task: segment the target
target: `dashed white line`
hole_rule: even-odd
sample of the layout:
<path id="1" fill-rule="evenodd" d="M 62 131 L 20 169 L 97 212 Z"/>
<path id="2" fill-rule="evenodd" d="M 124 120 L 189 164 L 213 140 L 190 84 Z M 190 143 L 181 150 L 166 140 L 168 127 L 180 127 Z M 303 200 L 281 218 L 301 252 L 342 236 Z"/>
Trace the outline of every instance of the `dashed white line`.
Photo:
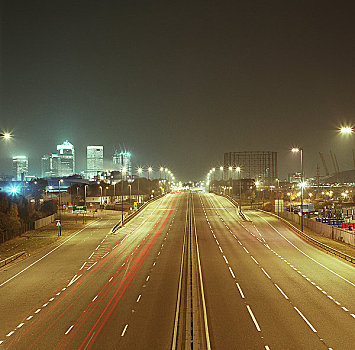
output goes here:
<path id="1" fill-rule="evenodd" d="M 9 332 L 6 336 L 9 337 L 16 332 L 14 331 Z"/>
<path id="2" fill-rule="evenodd" d="M 249 253 L 249 252 L 244 246 L 243 249 L 247 252 L 245 253 Z"/>
<path id="3" fill-rule="evenodd" d="M 96 295 L 92 300 L 93 303 L 98 297 L 98 295 Z"/>
<path id="4" fill-rule="evenodd" d="M 49 299 L 50 302 L 54 300 L 56 298 L 53 297 Z"/>
<path id="5" fill-rule="evenodd" d="M 36 314 L 40 312 L 42 310 L 40 308 L 35 311 Z"/>
<path id="6" fill-rule="evenodd" d="M 285 298 L 286 299 L 290 299 L 288 297 L 279 286 L 275 283 L 274 285 L 276 286 L 276 287 Z"/>
<path id="7" fill-rule="evenodd" d="M 71 325 L 67 331 L 65 332 L 65 336 L 66 335 L 71 331 L 74 326 L 75 325 Z"/>
<path id="8" fill-rule="evenodd" d="M 48 302 L 44 304 L 43 303 L 42 307 L 46 307 L 48 304 Z"/>
<path id="9" fill-rule="evenodd" d="M 261 330 L 257 321 L 249 305 L 246 305 L 246 306 L 251 317 L 257 330 L 260 332 Z"/>
<path id="10" fill-rule="evenodd" d="M 94 251 L 89 257 L 88 259 L 92 259 L 91 258 L 95 253 Z"/>
<path id="11" fill-rule="evenodd" d="M 150 277 L 149 274 L 146 279 L 146 281 L 148 281 Z"/>
<path id="12" fill-rule="evenodd" d="M 235 279 L 235 276 L 233 270 L 232 271 L 231 267 L 229 267 L 230 272 L 233 278 Z"/>
<path id="13" fill-rule="evenodd" d="M 141 294 L 140 294 L 137 299 L 136 302 L 138 303 L 139 302 L 141 298 Z"/>
<path id="14" fill-rule="evenodd" d="M 223 251 L 221 247 L 219 245 L 219 250 L 220 250 L 222 254 L 223 252 Z"/>
<path id="15" fill-rule="evenodd" d="M 111 282 L 113 278 L 113 275 L 109 280 L 109 282 Z"/>
<path id="16" fill-rule="evenodd" d="M 312 330 L 312 331 L 316 333 L 317 331 L 307 319 L 295 305 L 294 308 L 297 312 L 307 324 Z"/>
<path id="17" fill-rule="evenodd" d="M 121 334 L 121 338 L 122 337 L 124 336 L 126 331 L 128 327 L 128 324 L 126 324 Z"/>
<path id="18" fill-rule="evenodd" d="M 87 270 L 89 270 L 98 263 L 97 262 L 97 261 L 91 265 Z"/>
<path id="19" fill-rule="evenodd" d="M 95 250 L 98 250 L 101 245 L 99 244 L 96 248 Z"/>
<path id="20" fill-rule="evenodd" d="M 267 272 L 263 269 L 265 268 L 261 268 L 261 269 L 268 278 L 271 279 Z"/>
<path id="21" fill-rule="evenodd" d="M 348 312 L 349 311 L 346 307 L 342 306 L 344 307 L 340 307 L 345 311 Z"/>
<path id="22" fill-rule="evenodd" d="M 17 327 L 17 328 L 21 328 L 24 324 L 25 323 L 20 323 Z"/>
<path id="23" fill-rule="evenodd" d="M 31 316 L 29 316 L 25 319 L 28 320 L 29 320 L 33 318 L 32 314 Z"/>
<path id="24" fill-rule="evenodd" d="M 257 265 L 259 265 L 258 261 L 252 256 L 250 256 Z"/>
<path id="25" fill-rule="evenodd" d="M 224 261 L 225 259 L 226 264 L 229 264 L 227 259 L 223 254 Z"/>
<path id="26" fill-rule="evenodd" d="M 241 288 L 239 284 L 237 282 L 236 284 L 240 294 L 241 294 L 241 296 L 244 300 L 245 297 Z"/>
<path id="27" fill-rule="evenodd" d="M 101 258 L 101 259 L 108 255 L 109 253 L 110 252 L 106 252 Z"/>

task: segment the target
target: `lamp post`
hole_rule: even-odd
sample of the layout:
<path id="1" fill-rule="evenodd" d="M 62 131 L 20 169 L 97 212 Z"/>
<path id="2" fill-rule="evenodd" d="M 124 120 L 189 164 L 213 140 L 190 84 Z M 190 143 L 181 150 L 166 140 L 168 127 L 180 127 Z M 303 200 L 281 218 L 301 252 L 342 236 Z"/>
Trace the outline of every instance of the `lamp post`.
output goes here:
<path id="1" fill-rule="evenodd" d="M 102 199 L 103 201 L 102 195 L 103 197 L 102 190 L 102 186 L 101 185 L 99 186 L 100 190 L 100 208 L 102 205 Z"/>
<path id="2" fill-rule="evenodd" d="M 124 217 L 123 210 L 123 177 L 126 172 L 126 168 L 124 166 L 121 170 L 121 226 L 123 226 L 123 221 Z"/>
<path id="3" fill-rule="evenodd" d="M 87 191 L 86 187 L 87 189 L 88 185 L 84 185 L 84 205 L 87 206 L 86 201 Z"/>
<path id="4" fill-rule="evenodd" d="M 239 183 L 239 194 L 240 208 L 241 210 L 241 169 L 238 165 L 236 168 L 236 172 L 238 173 Z"/>
<path id="5" fill-rule="evenodd" d="M 277 214 L 279 217 L 279 179 L 275 179 L 275 180 L 277 183 Z"/>
<path id="6" fill-rule="evenodd" d="M 150 198 L 150 174 L 152 171 L 152 167 L 148 167 L 147 176 L 148 174 L 148 186 L 149 200 Z"/>
<path id="7" fill-rule="evenodd" d="M 129 190 L 129 207 L 131 211 L 131 189 L 132 185 L 130 184 L 128 184 Z"/>
<path id="8" fill-rule="evenodd" d="M 303 200 L 304 184 L 303 165 L 303 149 L 299 147 L 295 147 L 290 150 L 294 153 L 300 153 L 301 167 L 301 230 L 303 233 Z"/>
<path id="9" fill-rule="evenodd" d="M 61 236 L 61 190 L 60 186 L 63 181 L 63 179 L 61 179 L 58 181 L 59 191 L 59 224 L 57 224 L 58 226 L 58 235 Z"/>
<path id="10" fill-rule="evenodd" d="M 232 177 L 231 173 L 233 169 L 232 166 L 230 166 L 228 167 L 229 173 L 229 184 L 230 182 L 229 191 L 229 195 L 231 195 L 232 178 Z"/>
<path id="11" fill-rule="evenodd" d="M 142 168 L 138 168 L 138 180 L 137 178 L 138 182 L 138 186 L 137 190 L 138 194 L 137 192 L 138 196 L 138 206 L 140 202 L 140 191 L 139 187 L 140 181 L 140 177 L 142 172 Z"/>
<path id="12" fill-rule="evenodd" d="M 162 173 L 164 170 L 164 168 L 162 167 L 160 167 L 160 180 L 162 180 Z"/>

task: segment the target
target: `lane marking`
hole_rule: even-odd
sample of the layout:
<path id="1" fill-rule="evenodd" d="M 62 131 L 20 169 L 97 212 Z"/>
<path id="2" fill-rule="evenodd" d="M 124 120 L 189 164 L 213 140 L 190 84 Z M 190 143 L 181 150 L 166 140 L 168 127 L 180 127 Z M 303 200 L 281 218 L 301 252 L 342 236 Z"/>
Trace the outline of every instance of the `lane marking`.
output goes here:
<path id="1" fill-rule="evenodd" d="M 233 270 L 232 271 L 231 267 L 229 267 L 230 272 L 233 278 L 235 279 L 235 276 Z"/>
<path id="2" fill-rule="evenodd" d="M 20 323 L 17 327 L 17 328 L 21 328 L 24 324 L 25 323 Z"/>
<path id="3" fill-rule="evenodd" d="M 313 332 L 317 333 L 317 331 L 308 320 L 295 305 L 294 308 L 297 312 L 307 324 L 312 330 Z"/>
<path id="4" fill-rule="evenodd" d="M 92 258 L 91 257 L 96 253 L 94 252 L 89 256 L 88 260 Z"/>
<path id="5" fill-rule="evenodd" d="M 66 335 L 71 331 L 74 326 L 75 325 L 71 325 L 67 331 L 65 332 L 65 336 Z"/>
<path id="6" fill-rule="evenodd" d="M 276 287 L 285 298 L 286 299 L 290 299 L 288 297 L 279 286 L 275 283 L 274 284 Z"/>
<path id="7" fill-rule="evenodd" d="M 84 262 L 80 269 L 81 270 L 84 268 L 87 263 L 88 262 Z"/>
<path id="8" fill-rule="evenodd" d="M 97 261 L 91 265 L 87 270 L 89 270 L 98 263 L 97 262 Z"/>
<path id="9" fill-rule="evenodd" d="M 236 283 L 237 287 L 242 298 L 245 299 L 245 297 L 241 288 L 239 284 L 240 283 Z"/>
<path id="10" fill-rule="evenodd" d="M 27 317 L 26 320 L 29 320 L 33 318 L 32 314 L 31 316 Z"/>
<path id="11" fill-rule="evenodd" d="M 35 313 L 36 314 L 40 312 L 42 310 L 40 308 L 36 310 Z"/>
<path id="12" fill-rule="evenodd" d="M 136 302 L 138 303 L 139 302 L 141 298 L 141 294 L 140 294 L 137 299 Z"/>
<path id="13" fill-rule="evenodd" d="M 227 265 L 229 265 L 227 258 L 226 258 L 224 254 L 223 257 Z"/>
<path id="14" fill-rule="evenodd" d="M 246 305 L 246 306 L 251 317 L 257 330 L 260 332 L 261 330 L 257 321 L 249 305 Z"/>
<path id="15" fill-rule="evenodd" d="M 67 239 L 40 258 L 29 265 L 25 268 L 20 271 L 5 281 L 0 284 L 0 288 L 1 287 L 27 270 L 45 258 L 73 238 L 87 228 L 93 224 L 100 220 L 101 219 L 99 219 L 90 223 L 86 226 L 71 236 L 67 238 Z"/>
<path id="16" fill-rule="evenodd" d="M 122 337 L 124 336 L 126 331 L 128 327 L 128 325 L 127 323 L 123 330 L 121 334 L 121 338 Z"/>
<path id="17" fill-rule="evenodd" d="M 243 248 L 246 252 L 247 253 L 249 254 L 249 252 L 244 246 Z M 241 244 L 241 243 L 240 242 L 240 244 Z"/>
<path id="18" fill-rule="evenodd" d="M 9 332 L 6 336 L 9 337 L 16 332 L 14 331 Z"/>
<path id="19" fill-rule="evenodd" d="M 265 268 L 261 268 L 261 269 L 268 278 L 271 279 L 271 278 L 268 274 L 264 269 Z"/>
<path id="20" fill-rule="evenodd" d="M 96 295 L 92 300 L 93 303 L 98 297 L 98 295 Z"/>
<path id="21" fill-rule="evenodd" d="M 254 261 L 257 265 L 259 265 L 258 261 L 252 256 L 250 256 Z"/>

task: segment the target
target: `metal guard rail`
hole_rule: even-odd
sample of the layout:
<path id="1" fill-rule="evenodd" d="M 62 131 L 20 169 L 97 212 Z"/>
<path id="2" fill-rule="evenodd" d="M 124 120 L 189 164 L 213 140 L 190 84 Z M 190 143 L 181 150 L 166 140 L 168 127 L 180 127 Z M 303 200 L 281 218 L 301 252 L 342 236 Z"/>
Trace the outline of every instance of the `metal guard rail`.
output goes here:
<path id="1" fill-rule="evenodd" d="M 16 254 L 5 259 L 0 261 L 0 268 L 10 263 L 15 260 L 27 252 L 23 251 L 22 252 L 16 253 Z"/>
<path id="2" fill-rule="evenodd" d="M 309 241 L 313 244 L 326 251 L 345 260 L 351 262 L 349 263 L 355 264 L 355 257 L 350 256 L 335 249 L 323 243 L 316 240 L 300 230 L 285 219 L 273 213 L 267 212 L 263 210 L 259 209 L 257 209 L 257 210 L 262 212 L 273 216 L 281 220 L 294 230 L 298 235 L 305 239 Z"/>

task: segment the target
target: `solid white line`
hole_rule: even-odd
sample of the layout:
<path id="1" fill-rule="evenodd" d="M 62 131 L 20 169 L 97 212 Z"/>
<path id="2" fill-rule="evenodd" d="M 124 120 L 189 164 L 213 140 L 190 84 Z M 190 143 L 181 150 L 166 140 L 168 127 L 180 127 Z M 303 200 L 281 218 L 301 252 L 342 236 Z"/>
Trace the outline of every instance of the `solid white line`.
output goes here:
<path id="1" fill-rule="evenodd" d="M 77 232 L 71 236 L 67 238 L 67 239 L 40 258 L 32 263 L 28 266 L 14 275 L 12 277 L 0 284 L 0 288 L 1 287 L 13 279 L 21 274 L 34 265 L 45 258 L 53 252 L 59 248 L 73 238 L 78 234 L 84 230 L 89 226 L 101 219 L 99 219 L 92 222 L 82 229 Z"/>
<path id="2" fill-rule="evenodd" d="M 295 305 L 294 308 L 297 312 L 307 324 L 312 330 L 312 331 L 316 333 L 317 331 L 307 319 L 298 309 Z"/>
<path id="3" fill-rule="evenodd" d="M 249 305 L 246 305 L 246 306 L 251 317 L 253 321 L 255 326 L 256 326 L 256 329 L 260 332 L 261 330 L 257 321 Z"/>
<path id="4" fill-rule="evenodd" d="M 65 332 L 65 336 L 66 335 L 71 331 L 74 326 L 75 325 L 71 325 L 67 331 Z"/>
<path id="5" fill-rule="evenodd" d="M 139 302 L 141 298 L 141 294 L 140 294 L 137 299 L 136 302 L 138 303 Z"/>
<path id="6" fill-rule="evenodd" d="M 288 297 L 276 283 L 274 284 L 276 287 L 285 298 L 286 299 L 290 299 Z"/>
<path id="7" fill-rule="evenodd" d="M 97 260 L 95 263 L 90 266 L 87 270 L 89 270 L 94 266 L 97 264 Z"/>
<path id="8" fill-rule="evenodd" d="M 25 323 L 20 323 L 17 327 L 17 328 L 21 328 L 24 324 Z"/>
<path id="9" fill-rule="evenodd" d="M 126 331 L 128 327 L 128 325 L 127 323 L 123 330 L 121 334 L 121 338 L 122 337 L 124 336 Z"/>
<path id="10" fill-rule="evenodd" d="M 84 262 L 80 269 L 81 270 L 84 268 L 87 262 Z"/>
<path id="11" fill-rule="evenodd" d="M 245 297 L 241 288 L 239 284 L 237 282 L 236 284 L 238 289 L 240 293 L 242 298 L 244 299 Z"/>
<path id="12" fill-rule="evenodd" d="M 230 272 L 233 278 L 235 279 L 235 276 L 232 269 L 231 268 L 230 266 L 229 268 Z"/>
<path id="13" fill-rule="evenodd" d="M 271 279 L 271 278 L 266 271 L 262 268 L 261 269 L 268 278 Z"/>

